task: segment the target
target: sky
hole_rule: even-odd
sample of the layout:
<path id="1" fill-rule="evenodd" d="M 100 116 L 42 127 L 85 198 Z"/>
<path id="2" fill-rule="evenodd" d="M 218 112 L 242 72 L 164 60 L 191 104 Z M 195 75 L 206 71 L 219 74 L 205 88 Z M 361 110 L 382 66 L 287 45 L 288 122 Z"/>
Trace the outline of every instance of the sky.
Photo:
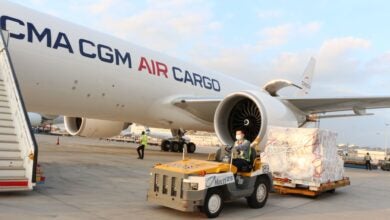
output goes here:
<path id="1" fill-rule="evenodd" d="M 390 2 L 383 0 L 349 0 L 331 1 L 319 0 L 315 1 L 303 0 L 292 1 L 282 0 L 267 1 L 261 0 L 236 1 L 230 0 L 150 0 L 140 1 L 118 0 L 12 0 L 12 1 L 77 24 L 119 37 L 131 42 L 181 59 L 199 66 L 246 80 L 261 87 L 272 79 L 285 79 L 298 82 L 306 65 L 311 57 L 316 58 L 317 64 L 310 97 L 390 96 L 390 31 L 388 27 Z M 390 146 L 390 124 L 390 110 L 370 110 L 375 116 L 322 120 L 319 127 L 339 132 L 339 143 L 375 147 L 384 147 L 388 136 Z M 287 89 L 282 95 L 286 96 L 295 93 Z"/>

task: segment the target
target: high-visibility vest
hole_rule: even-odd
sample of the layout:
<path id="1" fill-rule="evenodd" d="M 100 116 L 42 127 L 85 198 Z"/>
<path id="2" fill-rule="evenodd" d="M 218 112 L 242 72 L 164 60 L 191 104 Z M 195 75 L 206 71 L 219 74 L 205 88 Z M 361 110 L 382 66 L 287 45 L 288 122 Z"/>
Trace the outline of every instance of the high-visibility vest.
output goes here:
<path id="1" fill-rule="evenodd" d="M 148 142 L 148 138 L 147 135 L 141 135 L 140 142 L 142 146 L 143 144 L 146 148 Z"/>
<path id="2" fill-rule="evenodd" d="M 249 162 L 250 162 L 251 154 L 251 148 L 250 144 L 248 144 L 248 148 L 247 152 L 241 151 L 241 154 L 237 157 L 243 159 L 244 159 Z M 240 145 L 238 140 L 237 142 L 236 140 L 235 145 L 235 146 Z M 243 142 L 242 140 L 242 144 L 247 141 L 248 140 L 244 140 Z"/>
<path id="3" fill-rule="evenodd" d="M 252 162 L 249 160 L 251 159 L 252 149 L 250 146 L 249 149 L 248 158 L 245 158 L 248 162 Z"/>

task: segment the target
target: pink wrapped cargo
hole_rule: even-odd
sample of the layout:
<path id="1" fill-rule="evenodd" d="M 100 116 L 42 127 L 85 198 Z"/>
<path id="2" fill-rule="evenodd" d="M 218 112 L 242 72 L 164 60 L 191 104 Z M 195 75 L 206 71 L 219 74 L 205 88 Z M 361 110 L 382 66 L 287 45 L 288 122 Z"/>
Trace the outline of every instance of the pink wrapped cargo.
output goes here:
<path id="1" fill-rule="evenodd" d="M 291 128 L 273 127 L 269 130 L 267 142 L 262 160 L 269 164 L 271 170 L 274 178 L 281 179 L 288 179 L 288 183 L 284 183 L 283 185 L 291 184 L 292 188 L 297 184 L 306 185 L 312 187 L 318 187 L 323 183 L 333 182 L 343 179 L 344 175 L 343 161 L 337 152 L 336 140 L 337 134 L 327 130 L 322 130 L 315 128 Z"/>

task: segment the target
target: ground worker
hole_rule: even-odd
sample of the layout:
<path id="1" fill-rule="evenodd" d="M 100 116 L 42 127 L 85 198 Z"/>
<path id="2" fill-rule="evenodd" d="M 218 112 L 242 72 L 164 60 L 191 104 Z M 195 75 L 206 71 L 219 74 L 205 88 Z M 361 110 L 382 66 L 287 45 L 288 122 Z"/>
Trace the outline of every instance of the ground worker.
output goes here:
<path id="1" fill-rule="evenodd" d="M 148 138 L 146 134 L 145 135 L 145 131 L 142 131 L 142 133 L 140 139 L 140 144 L 138 148 L 137 149 L 138 157 L 139 155 L 138 159 L 143 159 L 144 157 L 144 150 L 147 145 L 148 141 Z"/>
<path id="2" fill-rule="evenodd" d="M 237 158 L 233 159 L 233 165 L 237 167 L 238 171 L 245 171 L 245 168 L 250 166 L 250 155 L 251 151 L 250 147 L 250 143 L 249 141 L 245 139 L 245 133 L 241 130 L 237 130 L 236 133 L 236 141 L 234 146 L 234 150 L 235 148 L 239 154 L 238 154 Z"/>
<path id="3" fill-rule="evenodd" d="M 367 171 L 368 170 L 372 170 L 371 163 L 372 160 L 371 157 L 368 152 L 367 153 L 364 158 Z"/>

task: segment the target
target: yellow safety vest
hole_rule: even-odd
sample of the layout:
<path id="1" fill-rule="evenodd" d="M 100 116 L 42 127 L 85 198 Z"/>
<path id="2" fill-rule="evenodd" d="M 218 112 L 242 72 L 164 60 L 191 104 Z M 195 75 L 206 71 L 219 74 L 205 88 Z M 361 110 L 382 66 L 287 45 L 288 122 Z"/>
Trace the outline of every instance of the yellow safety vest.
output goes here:
<path id="1" fill-rule="evenodd" d="M 147 135 L 141 135 L 140 139 L 140 143 L 146 147 L 148 142 L 148 138 Z"/>

